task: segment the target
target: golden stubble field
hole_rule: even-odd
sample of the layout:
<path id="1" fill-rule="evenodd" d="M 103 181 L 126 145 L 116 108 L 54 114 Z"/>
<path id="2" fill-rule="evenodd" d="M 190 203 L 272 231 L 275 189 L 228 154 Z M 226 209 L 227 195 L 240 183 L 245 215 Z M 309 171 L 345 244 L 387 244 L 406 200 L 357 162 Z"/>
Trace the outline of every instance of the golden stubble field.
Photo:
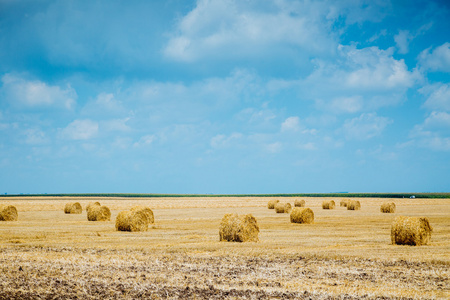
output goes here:
<path id="1" fill-rule="evenodd" d="M 361 210 L 351 211 L 339 206 L 340 198 L 333 198 L 338 206 L 332 210 L 322 210 L 321 203 L 331 198 L 303 198 L 316 215 L 314 224 L 290 224 L 288 214 L 278 214 L 267 208 L 268 197 L 108 198 L 21 197 L 17 198 L 1 198 L 0 203 L 14 205 L 19 212 L 19 220 L 14 222 L 0 222 L 0 299 L 134 299 L 139 298 L 158 299 L 162 298 L 179 299 L 259 299 L 288 298 L 292 299 L 365 298 L 423 299 L 450 298 L 450 199 L 394 199 L 360 198 Z M 428 217 L 433 228 L 431 244 L 419 247 L 390 245 L 390 226 L 394 217 L 399 215 Z M 219 223 L 224 214 L 234 212 L 241 214 L 251 213 L 257 218 L 260 229 L 259 243 L 239 243 L 219 242 Z M 135 205 L 146 205 L 154 211 L 155 222 L 147 232 L 116 232 L 114 224 L 118 213 Z M 111 222 L 88 222 L 84 208 L 90 201 L 98 201 L 112 210 Z M 83 207 L 83 213 L 76 215 L 63 214 L 65 203 L 79 201 Z M 391 200 L 398 206 L 395 214 L 380 214 L 380 204 Z M 295 198 L 277 198 L 284 202 L 294 203 Z"/>

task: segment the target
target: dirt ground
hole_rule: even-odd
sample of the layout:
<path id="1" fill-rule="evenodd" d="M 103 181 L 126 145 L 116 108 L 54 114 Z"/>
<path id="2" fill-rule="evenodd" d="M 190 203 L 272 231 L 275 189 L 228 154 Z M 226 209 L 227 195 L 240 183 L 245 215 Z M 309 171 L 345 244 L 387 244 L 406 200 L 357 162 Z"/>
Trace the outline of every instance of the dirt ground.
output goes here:
<path id="1" fill-rule="evenodd" d="M 340 198 L 335 198 L 337 205 L 334 210 L 322 210 L 321 205 L 323 198 L 303 198 L 315 214 L 315 223 L 307 225 L 289 223 L 289 214 L 277 214 L 266 207 L 270 198 L 108 198 L 92 199 L 22 197 L 24 198 L 1 198 L 0 203 L 14 205 L 19 210 L 19 220 L 14 222 L 0 222 L 0 299 L 225 299 L 450 299 L 450 199 L 384 199 L 370 198 L 358 199 L 361 203 L 361 210 L 351 211 L 339 206 Z M 390 245 L 390 224 L 396 215 L 427 216 L 433 228 L 431 244 L 419 247 Z M 224 214 L 232 212 L 243 214 L 251 213 L 257 218 L 260 229 L 259 243 L 241 243 L 219 242 L 218 230 L 220 221 Z M 146 232 L 116 232 L 114 225 L 118 212 L 138 204 L 150 206 L 155 214 L 155 224 Z M 78 215 L 63 214 L 65 203 L 79 201 L 84 208 L 89 201 L 98 201 L 112 210 L 111 222 L 88 222 L 85 211 Z M 380 204 L 385 201 L 395 201 L 398 210 L 393 214 L 380 214 Z M 278 198 L 284 202 L 294 203 L 294 198 Z"/>

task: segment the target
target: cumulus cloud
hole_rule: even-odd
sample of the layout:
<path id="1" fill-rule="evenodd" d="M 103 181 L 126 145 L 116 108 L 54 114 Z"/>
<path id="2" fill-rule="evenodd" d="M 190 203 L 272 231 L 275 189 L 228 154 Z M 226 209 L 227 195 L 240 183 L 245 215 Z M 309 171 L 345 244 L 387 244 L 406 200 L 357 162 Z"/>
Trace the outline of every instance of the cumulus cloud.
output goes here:
<path id="1" fill-rule="evenodd" d="M 164 49 L 164 54 L 171 59 L 182 61 L 194 61 L 208 57 L 251 57 L 255 55 L 255 49 L 258 48 L 258 53 L 270 52 L 277 49 L 269 49 L 272 44 L 277 44 L 295 48 L 299 51 L 320 53 L 329 52 L 334 41 L 328 30 L 330 25 L 326 18 L 329 11 L 328 5 L 307 2 L 270 1 L 262 4 L 258 1 L 241 1 L 223 0 L 215 1 L 199 0 L 195 8 L 180 20 L 177 26 L 177 30 L 173 35 Z"/>
<path id="2" fill-rule="evenodd" d="M 123 106 L 122 102 L 116 99 L 114 94 L 110 93 L 100 93 L 95 99 L 89 102 L 83 107 L 82 112 L 83 114 L 92 115 L 98 115 L 100 111 L 101 114 L 116 115 L 124 114 L 126 112 L 126 108 Z"/>
<path id="3" fill-rule="evenodd" d="M 365 140 L 381 135 L 382 131 L 393 121 L 388 118 L 384 117 L 380 117 L 375 113 L 365 113 L 357 117 L 352 119 L 346 120 L 342 128 L 343 132 L 347 139 Z"/>
<path id="4" fill-rule="evenodd" d="M 449 84 L 438 83 L 432 85 L 426 86 L 419 91 L 427 96 L 428 96 L 423 106 L 428 109 L 435 110 L 450 111 L 450 88 Z"/>
<path id="5" fill-rule="evenodd" d="M 59 135 L 61 138 L 73 140 L 88 140 L 93 138 L 97 136 L 99 130 L 99 126 L 97 122 L 87 119 L 82 120 L 76 120 L 72 122 L 66 127 L 59 131 Z"/>
<path id="6" fill-rule="evenodd" d="M 243 134 L 236 132 L 229 135 L 219 134 L 210 139 L 210 143 L 211 147 L 215 148 L 219 148 L 228 147 L 235 145 L 236 142 L 243 139 L 244 138 Z"/>
<path id="7" fill-rule="evenodd" d="M 282 132 L 289 131 L 298 131 L 300 128 L 300 121 L 299 117 L 294 116 L 286 119 L 281 125 L 281 130 Z"/>
<path id="8" fill-rule="evenodd" d="M 432 50 L 429 48 L 423 51 L 419 56 L 419 60 L 420 64 L 424 69 L 434 71 L 450 72 L 450 43 L 447 42 L 442 45 Z"/>
<path id="9" fill-rule="evenodd" d="M 156 137 L 155 135 L 145 135 L 140 138 L 139 141 L 136 142 L 132 145 L 135 147 L 140 147 L 150 145 L 155 141 Z"/>
<path id="10" fill-rule="evenodd" d="M 398 34 L 394 36 L 394 40 L 396 43 L 398 50 L 399 53 L 401 54 L 405 54 L 409 52 L 409 44 L 413 37 L 408 30 L 400 30 Z"/>
<path id="11" fill-rule="evenodd" d="M 403 60 L 398 60 L 393 57 L 393 49 L 382 50 L 377 47 L 371 47 L 359 49 L 353 46 L 344 46 L 340 45 L 338 57 L 332 61 L 320 60 L 316 61 L 318 68 L 306 79 L 298 82 L 303 96 L 315 101 L 318 108 L 332 112 L 341 113 L 353 113 L 363 111 L 372 111 L 382 107 L 396 105 L 405 99 L 406 91 L 414 85 L 421 76 L 417 71 L 410 71 Z"/>
<path id="12" fill-rule="evenodd" d="M 16 75 L 7 74 L 2 77 L 3 86 L 1 91 L 5 94 L 6 100 L 10 102 L 13 106 L 29 108 L 40 107 L 54 107 L 68 109 L 73 109 L 77 95 L 74 89 L 69 86 L 62 88 L 58 86 L 52 86 L 38 80 L 28 80 Z"/>
<path id="13" fill-rule="evenodd" d="M 424 121 L 423 123 L 417 125 L 411 130 L 410 135 L 413 143 L 418 143 L 419 146 L 427 148 L 438 151 L 450 151 L 450 114 L 446 112 L 439 112 L 433 111 Z"/>
<path id="14" fill-rule="evenodd" d="M 25 143 L 33 145 L 37 145 L 47 143 L 48 141 L 48 139 L 46 135 L 42 130 L 33 128 L 34 129 L 28 129 L 24 131 L 25 139 Z"/>

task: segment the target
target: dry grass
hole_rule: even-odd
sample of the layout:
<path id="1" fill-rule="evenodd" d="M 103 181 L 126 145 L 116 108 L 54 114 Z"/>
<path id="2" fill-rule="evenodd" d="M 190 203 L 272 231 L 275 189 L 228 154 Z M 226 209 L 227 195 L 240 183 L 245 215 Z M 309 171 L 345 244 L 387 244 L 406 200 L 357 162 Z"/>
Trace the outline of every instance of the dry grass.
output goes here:
<path id="1" fill-rule="evenodd" d="M 308 205 L 315 213 L 314 225 L 292 225 L 287 215 L 276 215 L 266 207 L 268 198 L 122 198 L 38 198 L 25 197 L 4 199 L 4 204 L 16 206 L 21 218 L 15 222 L 0 222 L 0 299 L 54 298 L 62 295 L 66 298 L 142 298 L 248 298 L 346 298 L 351 299 L 368 298 L 429 298 L 450 299 L 450 199 L 396 199 L 397 213 L 380 214 L 381 202 L 394 200 L 376 198 L 358 199 L 362 205 L 360 210 L 351 212 L 344 209 L 322 210 L 322 198 L 306 198 Z M 429 244 L 419 247 L 392 245 L 390 235 L 393 220 L 398 214 L 415 217 L 426 216 L 434 228 Z M 258 243 L 224 243 L 218 241 L 217 234 L 222 217 L 227 213 L 251 214 L 257 219 L 260 230 Z M 150 206 L 158 219 L 147 231 L 124 234 L 115 230 L 115 219 L 119 212 L 137 205 Z M 111 221 L 99 222 L 88 222 L 85 214 L 61 215 L 61 207 L 64 203 L 75 200 L 85 207 L 90 201 L 99 201 L 111 209 Z M 341 201 L 340 197 L 329 200 Z"/>

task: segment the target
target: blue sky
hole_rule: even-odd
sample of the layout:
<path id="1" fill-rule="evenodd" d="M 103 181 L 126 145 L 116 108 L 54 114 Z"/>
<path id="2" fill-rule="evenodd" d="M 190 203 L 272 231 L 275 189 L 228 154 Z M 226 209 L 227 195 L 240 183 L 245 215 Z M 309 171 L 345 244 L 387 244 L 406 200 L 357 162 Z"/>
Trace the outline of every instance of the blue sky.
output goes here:
<path id="1" fill-rule="evenodd" d="M 449 192 L 450 181 L 450 5 L 444 1 L 234 1 L 230 0 L 108 1 L 36 1 L 0 0 L 0 193 L 215 193 L 390 192 Z"/>

